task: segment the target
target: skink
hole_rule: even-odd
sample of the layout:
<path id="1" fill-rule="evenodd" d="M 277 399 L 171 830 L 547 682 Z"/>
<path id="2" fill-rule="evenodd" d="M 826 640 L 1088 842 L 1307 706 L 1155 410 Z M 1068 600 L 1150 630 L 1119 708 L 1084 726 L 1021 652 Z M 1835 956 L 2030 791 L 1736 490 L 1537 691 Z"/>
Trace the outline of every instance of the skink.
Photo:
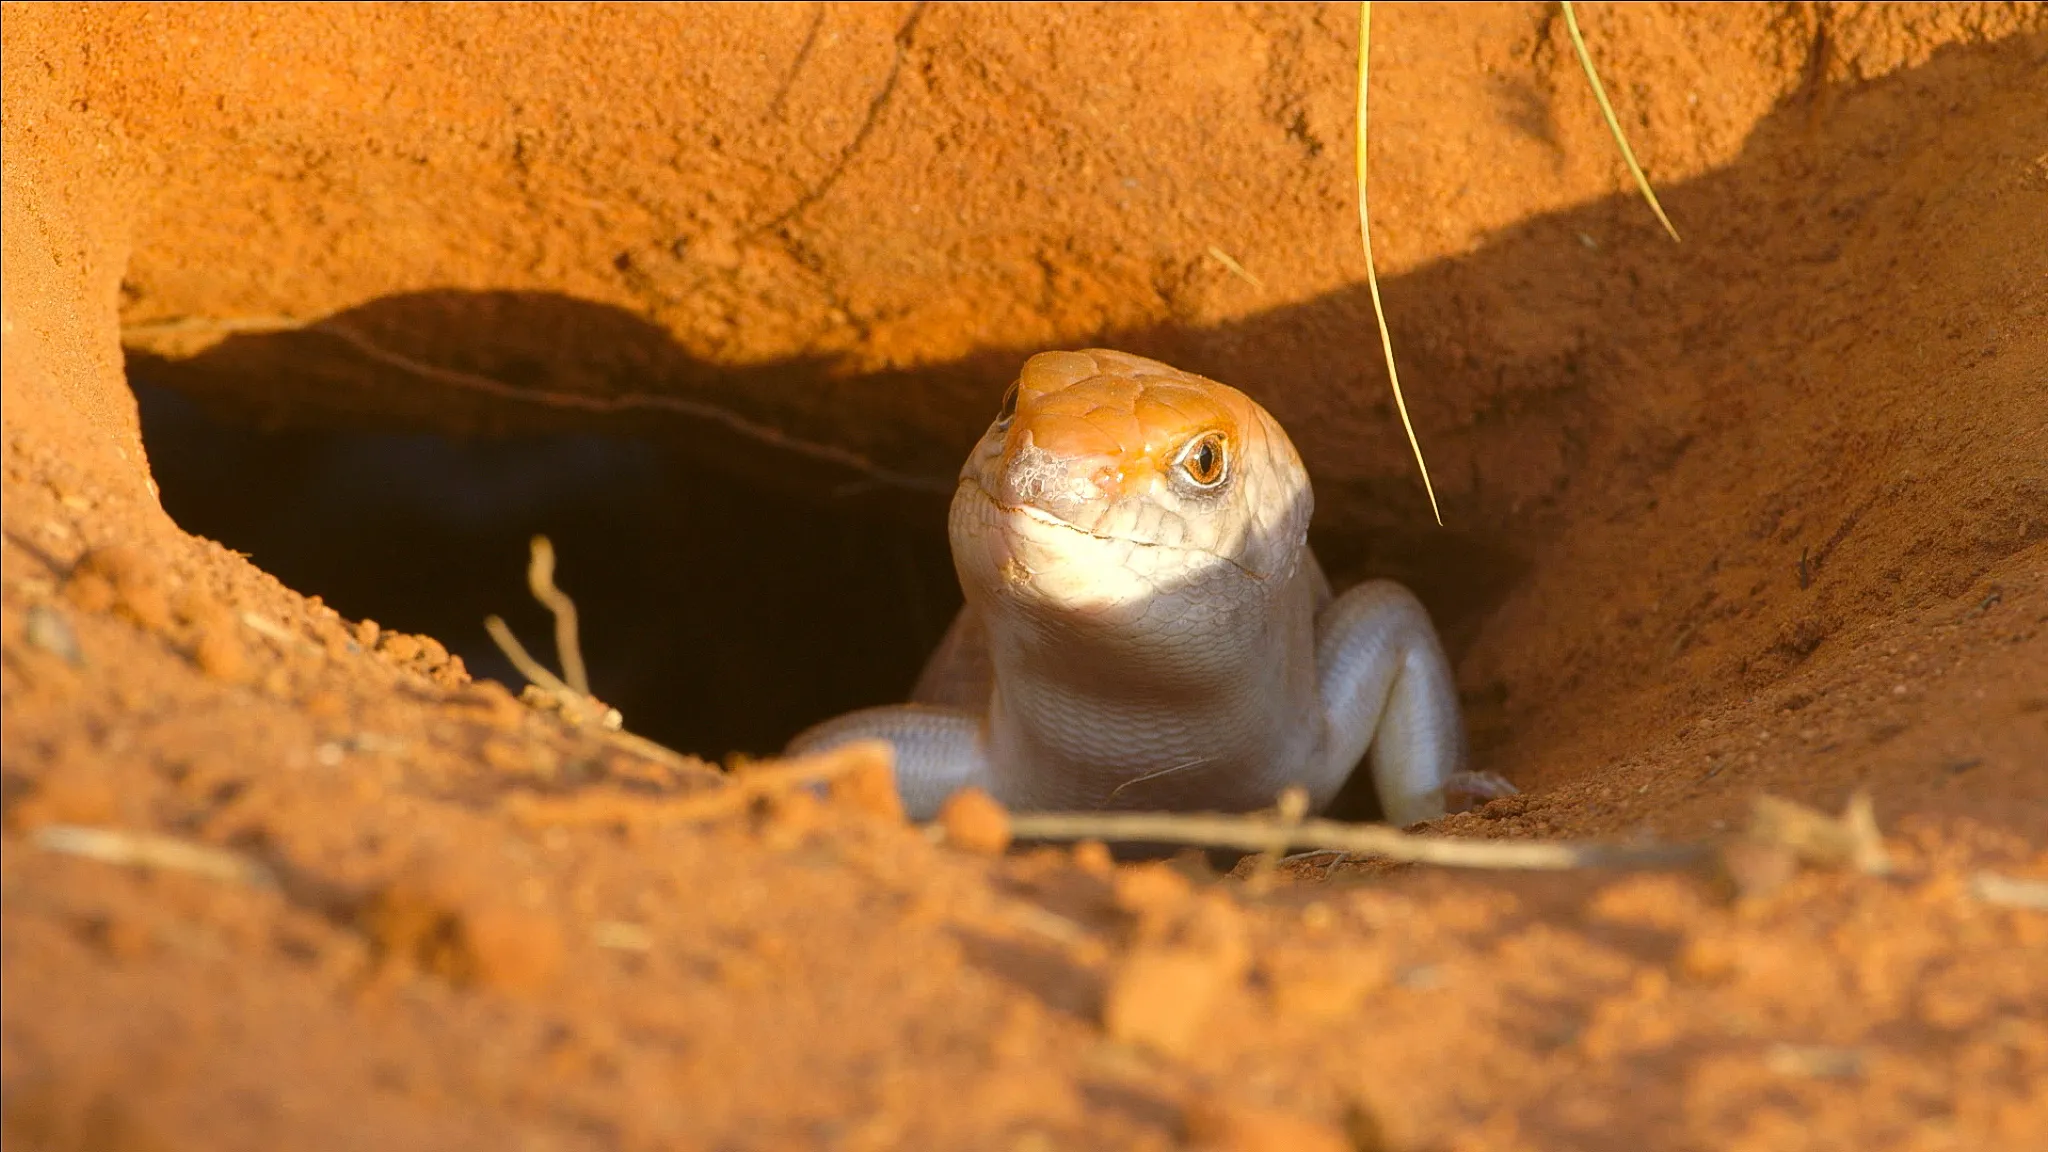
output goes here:
<path id="1" fill-rule="evenodd" d="M 810 728 L 789 745 L 795 755 L 859 739 L 883 738 L 895 746 L 899 790 L 911 816 L 928 819 L 955 790 L 977 785 L 1014 810 L 1151 809 L 1245 811 L 1269 807 L 1285 786 L 1300 785 L 1320 811 L 1361 763 L 1367 764 L 1385 819 L 1403 825 L 1445 814 L 1447 790 L 1463 787 L 1465 746 L 1453 675 L 1425 609 L 1404 587 L 1377 580 L 1334 594 L 1306 539 L 1314 498 L 1297 451 L 1273 417 L 1239 390 L 1129 353 L 1090 350 L 1039 354 L 1028 361 L 961 471 L 948 528 L 965 604 L 926 666 L 908 704 L 859 710 Z"/>

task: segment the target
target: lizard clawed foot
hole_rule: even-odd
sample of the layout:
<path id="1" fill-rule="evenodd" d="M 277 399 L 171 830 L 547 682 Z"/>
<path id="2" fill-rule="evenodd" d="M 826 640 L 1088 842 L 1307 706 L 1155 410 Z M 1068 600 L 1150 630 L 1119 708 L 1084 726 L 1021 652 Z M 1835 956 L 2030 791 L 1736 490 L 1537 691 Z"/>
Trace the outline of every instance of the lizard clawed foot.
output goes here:
<path id="1" fill-rule="evenodd" d="M 1519 790 L 1503 777 L 1495 773 L 1480 771 L 1458 771 L 1447 776 L 1442 789 L 1446 813 L 1457 813 L 1475 809 L 1494 799 L 1519 794 Z"/>

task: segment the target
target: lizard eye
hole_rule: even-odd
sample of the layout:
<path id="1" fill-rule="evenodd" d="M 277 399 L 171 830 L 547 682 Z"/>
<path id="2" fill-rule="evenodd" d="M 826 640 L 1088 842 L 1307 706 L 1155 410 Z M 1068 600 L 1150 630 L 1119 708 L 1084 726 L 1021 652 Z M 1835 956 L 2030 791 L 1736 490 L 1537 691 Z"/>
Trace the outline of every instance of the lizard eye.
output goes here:
<path id="1" fill-rule="evenodd" d="M 1001 427 L 1007 426 L 1015 416 L 1017 409 L 1019 390 L 1018 384 L 1013 382 L 1004 393 L 996 420 L 996 426 Z"/>
<path id="2" fill-rule="evenodd" d="M 1188 480 L 1202 488 L 1214 488 L 1222 482 L 1228 472 L 1228 439 L 1223 433 L 1212 431 L 1203 434 L 1190 441 L 1182 450 L 1177 461 L 1179 467 Z"/>

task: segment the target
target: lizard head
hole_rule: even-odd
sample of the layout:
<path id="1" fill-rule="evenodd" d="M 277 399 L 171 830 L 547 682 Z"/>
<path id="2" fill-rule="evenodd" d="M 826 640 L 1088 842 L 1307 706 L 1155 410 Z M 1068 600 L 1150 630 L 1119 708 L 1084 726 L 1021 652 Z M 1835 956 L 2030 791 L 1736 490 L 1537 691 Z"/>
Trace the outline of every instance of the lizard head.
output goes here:
<path id="1" fill-rule="evenodd" d="M 1276 584 L 1293 573 L 1303 550 L 1313 498 L 1298 454 L 1275 420 L 1245 394 L 1220 383 L 1122 352 L 1048 352 L 1029 359 L 1005 395 L 999 413 L 963 466 L 952 518 L 953 546 L 963 579 L 1063 606 L 1097 608 L 1140 605 L 1182 587 L 1216 582 Z"/>

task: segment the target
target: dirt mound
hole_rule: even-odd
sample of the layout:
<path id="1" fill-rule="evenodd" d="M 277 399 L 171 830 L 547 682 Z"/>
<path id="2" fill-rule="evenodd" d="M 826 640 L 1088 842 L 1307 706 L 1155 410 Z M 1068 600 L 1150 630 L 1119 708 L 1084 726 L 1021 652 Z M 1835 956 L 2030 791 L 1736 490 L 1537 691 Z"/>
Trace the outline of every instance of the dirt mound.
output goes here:
<path id="1" fill-rule="evenodd" d="M 1672 246 L 1629 190 L 1551 7 L 1392 7 L 1375 23 L 1374 226 L 1395 342 L 1448 527 L 1433 528 L 1385 387 L 1355 234 L 1350 143 L 1356 12 L 1346 7 L 427 7 L 7 5 L 4 23 L 4 434 L 0 432 L 5 1134 L 26 1146 L 1588 1147 L 2034 1147 L 2048 1132 L 2048 923 L 1982 873 L 2048 876 L 2048 261 L 2048 21 L 2024 5 L 1596 7 L 1582 16 L 1625 123 L 1685 239 Z M 515 702 L 475 621 L 502 611 L 533 641 L 546 631 L 520 586 L 526 537 L 547 531 L 584 610 L 597 687 L 640 730 L 702 755 L 764 754 L 819 715 L 898 697 L 955 604 L 941 520 L 951 475 L 1018 362 L 1046 346 L 1120 346 L 1243 386 L 1289 426 L 1317 483 L 1316 545 L 1339 582 L 1390 574 L 1413 584 L 1446 630 L 1482 762 L 1526 791 L 1444 825 L 1470 835 L 1700 836 L 1730 827 L 1763 790 L 1833 809 L 1869 789 L 1900 867 L 1892 879 L 1803 874 L 1737 901 L 1692 875 L 1485 878 L 1311 863 L 1273 889 L 1049 849 L 989 860 L 943 848 L 851 796 L 775 795 L 723 816 L 692 815 L 707 769 L 648 758 Z"/>

